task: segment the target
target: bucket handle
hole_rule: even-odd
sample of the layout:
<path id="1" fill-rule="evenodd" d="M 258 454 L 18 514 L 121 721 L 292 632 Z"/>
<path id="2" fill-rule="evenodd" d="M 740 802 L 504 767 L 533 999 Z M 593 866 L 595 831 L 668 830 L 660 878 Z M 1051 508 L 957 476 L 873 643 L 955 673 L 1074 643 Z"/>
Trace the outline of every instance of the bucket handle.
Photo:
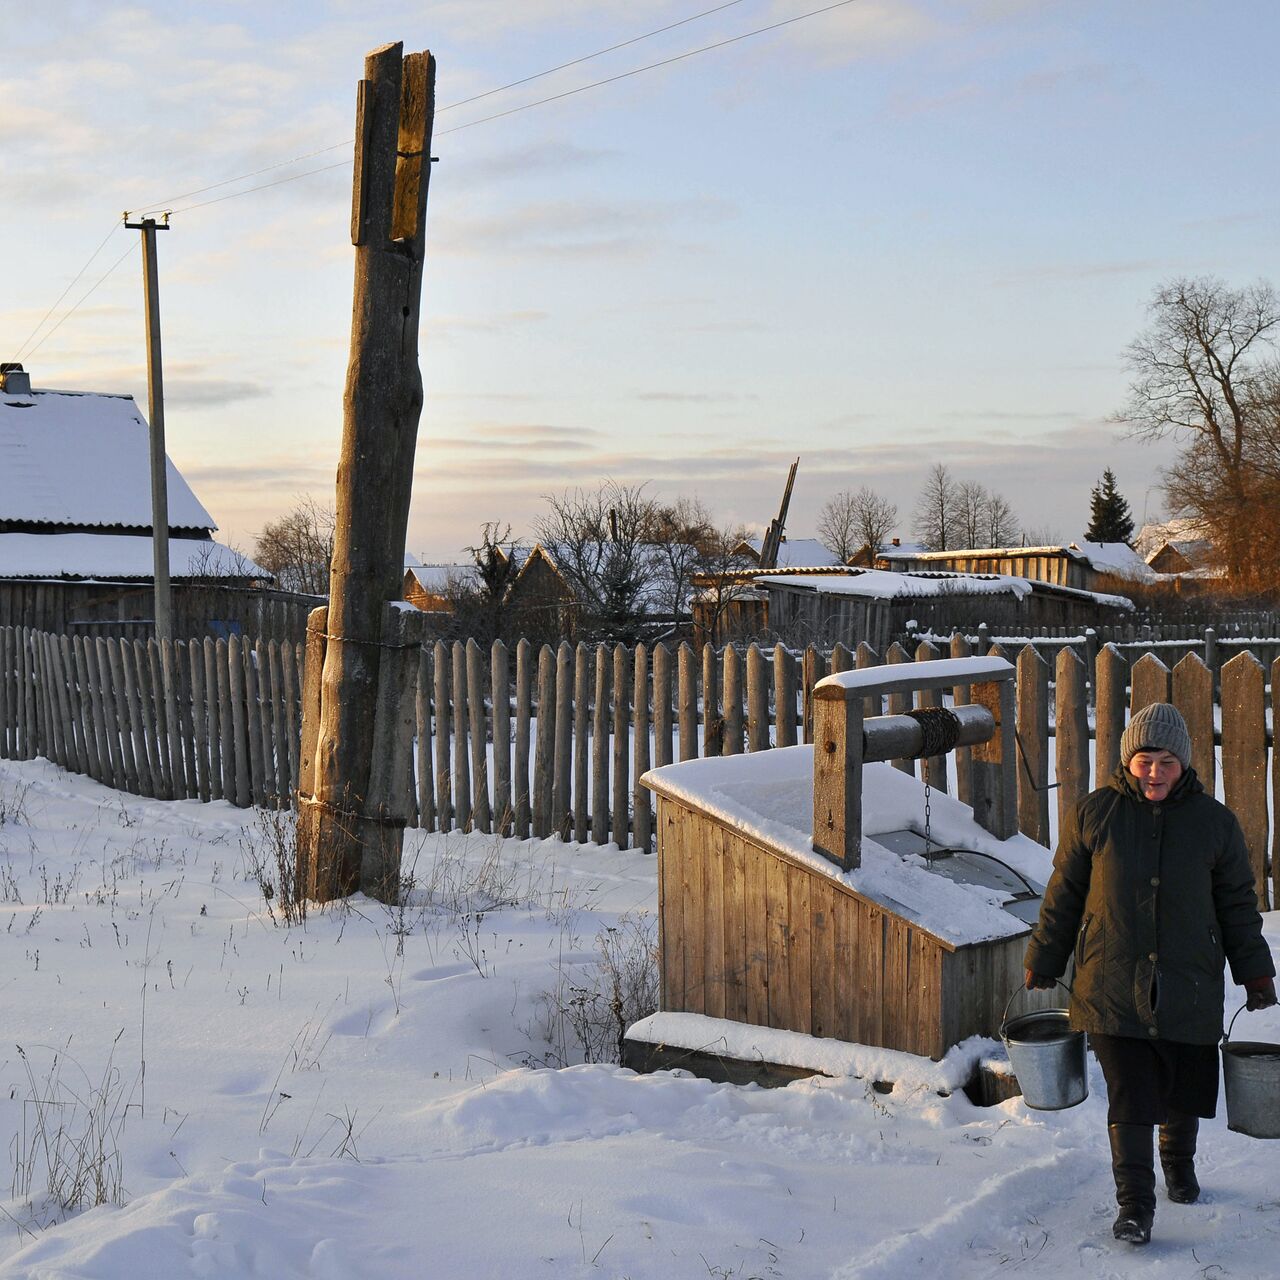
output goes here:
<path id="1" fill-rule="evenodd" d="M 1008 1022 L 1008 1014 L 1014 1000 L 1021 991 L 1028 990 L 1024 983 L 1018 983 L 1006 1003 L 1000 1026 L 1002 1038 Z M 1059 978 L 1054 978 L 1055 984 L 1064 988 L 1070 996 L 1072 988 Z"/>
<path id="2" fill-rule="evenodd" d="M 1235 1012 L 1230 1021 L 1225 1035 L 1223 1039 L 1224 1048 L 1230 1041 L 1231 1031 L 1234 1025 L 1236 1019 L 1247 1007 L 1247 1000 Z"/>

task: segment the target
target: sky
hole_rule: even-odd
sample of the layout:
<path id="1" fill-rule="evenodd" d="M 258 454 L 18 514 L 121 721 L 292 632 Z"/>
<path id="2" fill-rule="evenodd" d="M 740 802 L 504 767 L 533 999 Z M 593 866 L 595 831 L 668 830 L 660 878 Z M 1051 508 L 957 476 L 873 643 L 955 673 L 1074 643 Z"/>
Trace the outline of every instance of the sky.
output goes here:
<path id="1" fill-rule="evenodd" d="M 1213 275 L 1237 286 L 1279 276 L 1274 226 L 1280 205 L 1273 67 L 1280 15 L 1267 0 L 1241 0 L 1224 13 L 1206 0 L 863 0 L 539 106 L 527 105 L 821 8 L 824 0 L 740 0 L 710 13 L 715 0 L 387 0 L 163 5 L 0 0 L 3 20 L 0 359 L 22 358 L 36 387 L 133 393 L 146 413 L 144 315 L 138 233 L 121 227 L 122 210 L 174 210 L 159 247 L 168 451 L 232 544 L 250 553 L 259 530 L 306 495 L 332 502 L 351 326 L 350 141 L 363 54 L 392 39 L 438 58 L 437 114 L 423 290 L 421 358 L 425 387 L 407 549 L 427 561 L 462 559 L 491 519 L 527 537 L 548 495 L 613 479 L 664 500 L 696 495 L 721 524 L 763 526 L 775 515 L 790 461 L 801 458 L 787 532 L 811 537 L 823 504 L 837 491 L 869 485 L 897 504 L 904 538 L 927 471 L 937 462 L 1006 496 L 1033 540 L 1071 540 L 1084 532 L 1090 489 L 1110 464 L 1139 522 L 1165 514 L 1160 475 L 1177 444 L 1130 440 L 1107 418 L 1125 402 L 1124 347 L 1142 330 L 1153 289 L 1171 277 Z M 674 23 L 679 27 L 476 102 L 457 103 Z"/>

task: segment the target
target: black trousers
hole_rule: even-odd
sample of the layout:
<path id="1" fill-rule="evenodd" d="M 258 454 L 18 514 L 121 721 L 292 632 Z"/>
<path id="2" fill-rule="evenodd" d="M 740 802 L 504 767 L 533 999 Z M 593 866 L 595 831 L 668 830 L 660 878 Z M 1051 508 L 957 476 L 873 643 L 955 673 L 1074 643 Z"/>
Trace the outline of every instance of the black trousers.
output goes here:
<path id="1" fill-rule="evenodd" d="M 1219 1085 L 1219 1055 L 1218 1046 L 1089 1034 L 1088 1041 L 1102 1068 L 1108 1089 L 1108 1123 L 1161 1124 L 1167 1121 L 1171 1112 L 1211 1119 L 1215 1114 Z"/>

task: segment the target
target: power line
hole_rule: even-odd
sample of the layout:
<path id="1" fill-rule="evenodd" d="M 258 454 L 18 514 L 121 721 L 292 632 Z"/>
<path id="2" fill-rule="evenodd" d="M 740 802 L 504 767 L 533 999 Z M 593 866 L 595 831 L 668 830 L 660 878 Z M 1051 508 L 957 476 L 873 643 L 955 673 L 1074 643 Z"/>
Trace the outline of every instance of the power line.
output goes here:
<path id="1" fill-rule="evenodd" d="M 633 38 L 625 40 L 591 54 L 576 58 L 548 69 L 448 105 L 438 110 L 436 114 L 472 103 L 547 76 L 669 31 L 734 6 L 743 0 L 729 0 L 727 2 Z"/>
<path id="2" fill-rule="evenodd" d="M 659 68 L 671 65 L 706 52 L 715 50 L 852 4 L 858 0 L 836 0 L 835 3 L 734 36 L 603 79 L 513 108 L 474 120 L 439 132 L 436 136 L 442 136 L 508 116 Z"/>
<path id="3" fill-rule="evenodd" d="M 450 128 L 434 133 L 436 138 L 509 116 L 679 62 L 853 4 L 858 0 L 836 0 L 831 4 L 627 71 Z M 316 168 L 207 201 L 170 210 L 175 215 L 243 196 L 345 166 L 349 162 L 345 161 Z M 321 150 L 330 150 L 353 144 L 349 141 Z M 230 179 L 214 186 L 226 185 L 239 179 Z M 201 190 L 211 190 L 215 187 L 208 187 Z"/>
<path id="4" fill-rule="evenodd" d="M 20 361 L 25 358 L 24 352 L 53 312 L 81 278 L 115 232 L 119 227 L 119 222 L 113 222 L 107 234 L 94 250 L 75 276 L 41 318 L 14 355 L 14 359 Z M 37 349 L 32 347 L 31 354 Z"/>
<path id="5" fill-rule="evenodd" d="M 727 0 L 727 2 L 635 37 L 614 44 L 605 48 L 436 109 L 437 115 L 506 91 L 654 37 L 736 5 L 744 0 Z M 155 211 L 172 206 L 183 200 L 273 171 L 331 151 L 353 145 L 351 138 L 261 168 L 172 196 L 145 206 L 147 211 Z M 327 167 L 309 171 L 315 173 L 327 171 Z M 256 189 L 278 184 L 270 183 Z M 203 207 L 203 204 L 189 207 Z"/>
<path id="6" fill-rule="evenodd" d="M 129 255 L 137 250 L 139 242 L 133 242 L 125 251 L 81 297 L 60 318 L 29 351 L 28 356 L 34 355 L 40 348 L 57 330 L 98 288 L 123 262 Z"/>

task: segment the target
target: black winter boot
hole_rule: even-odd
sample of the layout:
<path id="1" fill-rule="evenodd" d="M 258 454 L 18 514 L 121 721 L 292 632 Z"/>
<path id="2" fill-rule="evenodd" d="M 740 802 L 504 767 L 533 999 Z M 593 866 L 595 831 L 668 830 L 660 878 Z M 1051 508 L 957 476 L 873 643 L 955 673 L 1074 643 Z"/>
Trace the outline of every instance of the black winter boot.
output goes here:
<path id="1" fill-rule="evenodd" d="M 1189 1204 L 1197 1200 L 1200 1190 L 1194 1167 L 1198 1129 L 1198 1118 L 1170 1111 L 1168 1121 L 1159 1127 L 1159 1153 L 1169 1199 L 1174 1203 Z"/>
<path id="2" fill-rule="evenodd" d="M 1116 1239 L 1137 1245 L 1149 1243 L 1155 1208 L 1155 1181 L 1153 1151 L 1153 1131 L 1151 1125 L 1121 1124 L 1108 1125 L 1111 1148 L 1113 1172 L 1119 1213 L 1113 1225 L 1113 1234 Z"/>

